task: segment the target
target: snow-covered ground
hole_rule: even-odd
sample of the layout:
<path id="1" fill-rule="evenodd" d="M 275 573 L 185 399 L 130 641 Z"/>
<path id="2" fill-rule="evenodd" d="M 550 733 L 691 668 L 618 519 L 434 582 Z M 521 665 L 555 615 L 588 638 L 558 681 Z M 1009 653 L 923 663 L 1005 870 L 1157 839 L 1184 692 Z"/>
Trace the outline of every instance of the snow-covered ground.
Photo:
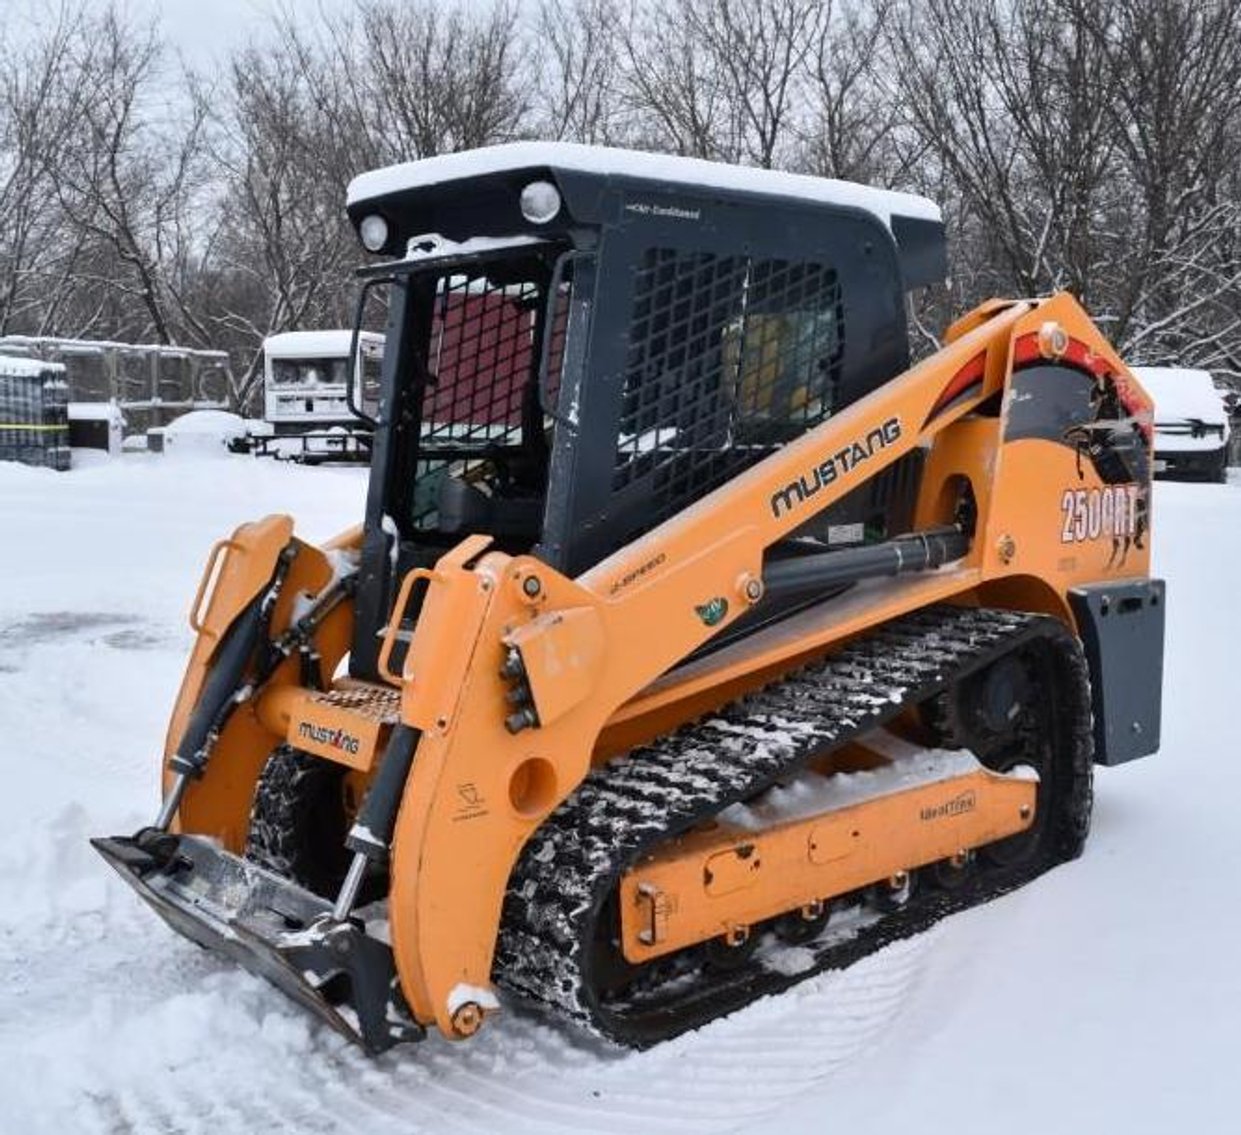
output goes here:
<path id="1" fill-rule="evenodd" d="M 1084 858 L 987 907 L 955 917 L 926 934 L 646 1054 L 617 1053 L 529 1017 L 508 1012 L 467 1045 L 433 1040 L 369 1061 L 261 982 L 172 935 L 88 849 L 87 836 L 129 831 L 154 815 L 162 735 L 190 638 L 184 614 L 209 544 L 240 522 L 270 511 L 292 511 L 307 539 L 322 539 L 359 517 L 365 482 L 358 470 L 302 469 L 242 458 L 129 456 L 111 461 L 84 454 L 69 475 L 0 464 L 0 772 L 7 805 L 0 831 L 0 1133 L 199 1132 L 623 1132 L 825 1131 L 989 1133 L 1235 1131 L 1241 990 L 1240 822 L 1241 776 L 1235 721 L 1241 698 L 1241 587 L 1241 479 L 1226 486 L 1161 484 L 1156 488 L 1155 557 L 1170 589 L 1163 751 L 1156 757 L 1098 775 L 1095 830 Z"/>

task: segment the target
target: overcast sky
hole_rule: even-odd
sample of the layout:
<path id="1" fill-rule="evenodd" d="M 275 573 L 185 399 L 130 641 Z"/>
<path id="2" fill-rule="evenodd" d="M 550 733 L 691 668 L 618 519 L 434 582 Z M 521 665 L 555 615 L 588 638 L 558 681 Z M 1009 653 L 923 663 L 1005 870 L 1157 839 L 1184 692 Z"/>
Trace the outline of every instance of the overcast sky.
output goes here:
<path id="1" fill-rule="evenodd" d="M 232 47 L 260 41 L 277 10 L 288 11 L 309 21 L 320 11 L 334 14 L 349 11 L 357 0 L 116 0 L 117 6 L 140 22 L 152 16 L 157 17 L 172 59 L 180 54 L 198 71 L 210 71 L 212 63 L 223 62 Z M 0 42 L 21 42 L 28 32 L 52 20 L 61 0 L 0 0 Z M 102 9 L 109 0 L 83 0 L 88 8 Z M 447 6 L 456 7 L 456 0 L 442 0 Z"/>
<path id="2" fill-rule="evenodd" d="M 320 8 L 330 12 L 349 8 L 352 0 L 128 0 L 127 6 L 136 14 L 157 14 L 168 45 L 174 52 L 179 51 L 196 67 L 207 67 L 214 61 L 223 59 L 231 48 L 261 35 L 273 12 L 279 7 L 311 17 Z"/>

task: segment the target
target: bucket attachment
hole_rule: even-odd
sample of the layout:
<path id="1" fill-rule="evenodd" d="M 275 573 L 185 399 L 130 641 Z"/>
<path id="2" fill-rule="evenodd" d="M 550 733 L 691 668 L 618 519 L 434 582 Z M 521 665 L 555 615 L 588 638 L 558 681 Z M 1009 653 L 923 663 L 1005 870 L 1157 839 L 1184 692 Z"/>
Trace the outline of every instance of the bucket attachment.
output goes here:
<path id="1" fill-rule="evenodd" d="M 389 944 L 368 932 L 363 912 L 343 922 L 333 918 L 332 903 L 251 862 L 223 850 L 206 838 L 147 829 L 133 837 L 94 838 L 92 845 L 172 928 L 203 946 L 230 957 L 288 994 L 373 1055 L 401 1042 L 424 1039 L 425 1031 L 412 1017 L 400 991 Z"/>

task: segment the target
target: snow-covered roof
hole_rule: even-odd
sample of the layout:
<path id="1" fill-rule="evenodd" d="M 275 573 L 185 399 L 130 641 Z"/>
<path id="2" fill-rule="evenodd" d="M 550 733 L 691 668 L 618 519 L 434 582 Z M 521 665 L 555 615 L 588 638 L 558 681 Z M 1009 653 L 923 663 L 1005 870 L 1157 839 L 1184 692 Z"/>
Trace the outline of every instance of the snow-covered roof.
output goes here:
<path id="1" fill-rule="evenodd" d="M 106 421 L 124 426 L 125 420 L 123 412 L 115 402 L 108 401 L 86 402 L 78 402 L 70 401 L 68 405 L 68 416 L 69 420 L 88 421 Z"/>
<path id="2" fill-rule="evenodd" d="M 273 357 L 318 358 L 348 357 L 352 338 L 352 331 L 347 329 L 326 329 L 310 331 L 294 331 L 281 333 L 267 337 L 264 341 L 264 351 Z M 364 341 L 382 341 L 383 336 L 377 333 L 363 331 L 359 337 Z"/>
<path id="3" fill-rule="evenodd" d="M 796 198 L 821 203 L 855 206 L 873 213 L 890 226 L 893 214 L 939 222 L 941 209 L 927 198 L 838 180 L 714 162 L 693 158 L 559 142 L 517 142 L 403 163 L 358 175 L 348 186 L 347 201 L 350 205 L 404 191 L 473 177 L 540 166 L 555 169 L 641 179 L 696 188 L 706 187 Z"/>
<path id="4" fill-rule="evenodd" d="M 95 355 L 111 352 L 127 355 L 156 355 L 173 358 L 196 358 L 223 365 L 227 365 L 228 355 L 225 351 L 194 348 L 165 344 L 142 344 L 105 340 L 74 339 L 50 336 L 30 336 L 14 334 L 0 337 L 0 349 L 9 348 L 24 351 L 48 350 L 61 355 Z"/>
<path id="5" fill-rule="evenodd" d="M 1210 373 L 1202 369 L 1170 367 L 1131 367 L 1132 371 L 1154 402 L 1156 422 L 1192 418 L 1215 424 L 1227 423 L 1228 417 L 1222 393 L 1215 387 Z"/>
<path id="6" fill-rule="evenodd" d="M 50 362 L 38 359 L 0 354 L 0 374 L 25 377 L 35 377 L 48 372 L 63 373 L 64 369 L 63 364 Z"/>

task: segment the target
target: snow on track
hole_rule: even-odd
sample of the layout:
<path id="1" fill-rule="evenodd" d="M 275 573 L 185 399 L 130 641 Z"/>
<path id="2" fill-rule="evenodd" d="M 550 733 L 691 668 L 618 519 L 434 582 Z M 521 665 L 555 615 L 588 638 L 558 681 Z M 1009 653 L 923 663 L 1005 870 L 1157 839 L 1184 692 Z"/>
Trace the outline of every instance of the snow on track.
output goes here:
<path id="1" fill-rule="evenodd" d="M 1208 899 L 1230 889 L 1241 843 L 1231 806 L 1241 775 L 1213 738 L 1219 706 L 1237 701 L 1241 683 L 1227 656 L 1241 641 L 1236 590 L 1223 565 L 1241 562 L 1241 486 L 1158 486 L 1156 501 L 1157 566 L 1170 578 L 1169 674 L 1163 755 L 1100 777 L 1097 831 L 1084 859 L 1023 890 L 865 960 L 644 1054 L 618 1052 L 511 1008 L 468 1044 L 432 1039 L 370 1061 L 266 985 L 169 932 L 91 852 L 87 836 L 128 831 L 151 816 L 157 800 L 157 755 L 190 637 L 183 618 L 209 544 L 241 521 L 276 510 L 293 512 L 308 539 L 322 539 L 360 516 L 365 480 L 356 470 L 299 469 L 244 459 L 167 461 L 130 456 L 60 474 L 0 465 L 0 764 L 9 800 L 0 840 L 0 1132 L 368 1132 L 713 1132 L 860 1126 L 862 1130 L 1051 1131 L 1065 1092 L 1095 1129 L 1158 1130 L 1159 1099 L 1194 1096 L 1201 1131 L 1225 1129 L 1213 1107 L 1229 1081 L 1226 1035 L 1241 1006 L 1234 960 L 1237 921 L 1218 927 Z M 1193 788 L 1184 771 L 1216 761 L 1216 792 Z M 1182 964 L 1184 944 L 1194 944 L 1194 967 Z"/>

